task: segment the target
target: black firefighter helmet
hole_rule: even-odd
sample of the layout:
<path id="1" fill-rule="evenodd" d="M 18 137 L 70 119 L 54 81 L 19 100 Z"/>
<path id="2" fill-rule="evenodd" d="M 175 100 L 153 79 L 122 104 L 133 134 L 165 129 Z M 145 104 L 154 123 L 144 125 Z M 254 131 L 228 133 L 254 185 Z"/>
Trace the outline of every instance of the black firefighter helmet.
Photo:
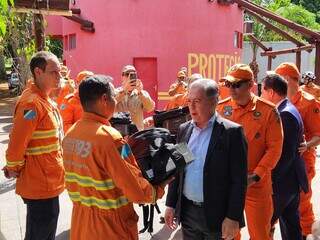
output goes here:
<path id="1" fill-rule="evenodd" d="M 192 160 L 191 155 L 187 148 L 187 144 L 174 144 L 169 130 L 164 128 L 152 128 L 146 130 L 140 131 L 132 135 L 128 139 L 128 144 L 130 145 L 132 152 L 135 157 L 139 167 L 141 170 L 143 175 L 151 184 L 156 185 L 161 183 L 177 173 L 177 171 L 184 169 L 186 163 Z"/>

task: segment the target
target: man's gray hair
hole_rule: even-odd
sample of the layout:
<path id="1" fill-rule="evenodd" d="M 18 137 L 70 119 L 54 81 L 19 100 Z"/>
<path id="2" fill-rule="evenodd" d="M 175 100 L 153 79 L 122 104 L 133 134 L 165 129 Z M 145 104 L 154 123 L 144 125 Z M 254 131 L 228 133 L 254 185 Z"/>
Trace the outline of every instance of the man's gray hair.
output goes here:
<path id="1" fill-rule="evenodd" d="M 207 79 L 201 78 L 203 79 L 199 79 L 191 83 L 190 88 L 198 87 L 203 89 L 207 98 L 218 98 L 219 94 L 219 87 L 217 83 L 213 80 L 211 79 Z"/>

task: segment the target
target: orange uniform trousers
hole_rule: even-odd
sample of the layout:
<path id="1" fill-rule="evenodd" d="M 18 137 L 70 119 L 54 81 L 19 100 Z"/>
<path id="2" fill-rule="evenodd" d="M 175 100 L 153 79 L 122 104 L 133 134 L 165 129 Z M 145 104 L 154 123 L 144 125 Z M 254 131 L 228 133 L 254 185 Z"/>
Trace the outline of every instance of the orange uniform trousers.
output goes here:
<path id="1" fill-rule="evenodd" d="M 315 176 L 315 161 L 316 157 L 315 152 L 309 151 L 308 151 L 303 154 L 304 161 L 305 159 L 307 173 L 309 188 L 309 192 L 305 193 L 301 190 L 300 197 L 300 204 L 299 208 L 300 214 L 300 223 L 302 230 L 303 235 L 306 236 L 311 233 L 312 224 L 314 223 L 315 219 L 312 202 L 311 203 L 312 193 L 312 181 Z"/>

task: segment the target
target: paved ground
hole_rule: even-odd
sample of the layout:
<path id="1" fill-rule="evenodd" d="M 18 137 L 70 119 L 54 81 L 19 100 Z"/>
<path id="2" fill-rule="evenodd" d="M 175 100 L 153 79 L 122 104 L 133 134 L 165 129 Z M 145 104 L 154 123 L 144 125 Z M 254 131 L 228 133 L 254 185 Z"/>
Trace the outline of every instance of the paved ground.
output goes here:
<path id="1" fill-rule="evenodd" d="M 0 240 L 22 240 L 24 235 L 25 227 L 25 206 L 21 200 L 14 192 L 15 182 L 12 180 L 6 180 L 1 172 L 0 174 Z M 15 100 L 14 98 L 9 98 L 4 84 L 0 84 L 0 169 L 4 166 L 5 162 L 4 157 L 6 148 L 8 141 L 8 136 L 12 123 L 12 113 Z M 60 198 L 61 213 L 60 214 L 56 240 L 66 240 L 68 239 L 71 211 L 71 203 L 65 191 Z M 178 240 L 182 239 L 180 230 L 173 232 L 169 230 L 163 225 L 159 223 L 159 215 L 156 215 L 155 218 L 153 239 L 170 240 Z M 314 192 L 315 192 L 313 200 L 315 206 L 315 210 L 318 220 L 320 217 L 320 206 L 319 202 L 320 198 L 320 193 L 319 189 L 320 185 L 320 165 L 318 160 L 317 162 L 317 175 L 313 183 Z M 137 211 L 140 217 L 139 226 L 140 230 L 142 227 L 142 214 L 140 208 L 137 206 Z M 148 240 L 152 237 L 147 233 L 140 235 L 140 240 Z M 246 229 L 243 230 L 243 239 L 249 239 Z M 159 201 L 160 209 L 164 210 L 164 199 Z M 281 238 L 277 229 L 275 239 L 280 240 Z"/>

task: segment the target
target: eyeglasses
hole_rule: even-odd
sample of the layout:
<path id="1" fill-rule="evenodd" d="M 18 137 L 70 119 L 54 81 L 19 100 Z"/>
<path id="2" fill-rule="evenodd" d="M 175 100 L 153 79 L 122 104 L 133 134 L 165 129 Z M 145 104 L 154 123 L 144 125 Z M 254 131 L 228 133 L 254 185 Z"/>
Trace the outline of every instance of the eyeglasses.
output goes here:
<path id="1" fill-rule="evenodd" d="M 130 74 L 135 73 L 137 72 L 131 71 L 129 72 L 122 73 L 122 76 L 124 76 L 128 77 Z"/>
<path id="2" fill-rule="evenodd" d="M 237 89 L 239 88 L 246 83 L 250 82 L 248 81 L 243 81 L 234 83 L 228 82 L 230 81 L 225 81 L 225 86 L 228 88 Z"/>

